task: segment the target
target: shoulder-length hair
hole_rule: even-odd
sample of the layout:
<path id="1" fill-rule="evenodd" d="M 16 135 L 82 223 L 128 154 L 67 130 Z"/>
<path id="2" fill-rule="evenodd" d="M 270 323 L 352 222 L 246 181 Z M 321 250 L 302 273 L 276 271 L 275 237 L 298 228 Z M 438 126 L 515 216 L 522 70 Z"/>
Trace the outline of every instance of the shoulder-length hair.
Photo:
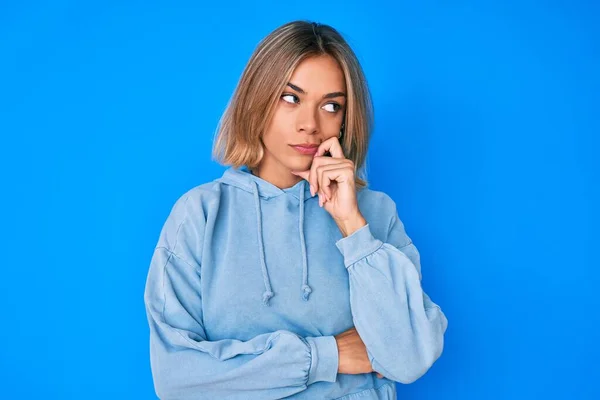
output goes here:
<path id="1" fill-rule="evenodd" d="M 285 24 L 274 30 L 259 43 L 248 62 L 224 113 L 219 122 L 213 149 L 213 158 L 224 165 L 256 167 L 262 159 L 264 152 L 261 136 L 272 118 L 279 98 L 298 64 L 306 58 L 327 54 L 333 57 L 339 64 L 344 74 L 347 92 L 346 112 L 344 118 L 344 130 L 341 141 L 345 157 L 355 162 L 356 187 L 361 188 L 367 186 L 366 169 L 366 156 L 373 126 L 373 108 L 369 89 L 361 66 L 357 57 L 340 33 L 330 26 L 307 21 L 294 21 Z"/>

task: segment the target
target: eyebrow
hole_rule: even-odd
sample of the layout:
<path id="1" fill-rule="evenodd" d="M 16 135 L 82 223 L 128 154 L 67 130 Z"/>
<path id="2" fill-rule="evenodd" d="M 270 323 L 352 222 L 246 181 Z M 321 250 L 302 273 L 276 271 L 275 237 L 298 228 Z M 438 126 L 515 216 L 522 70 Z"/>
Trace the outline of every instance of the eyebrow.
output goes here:
<path id="1" fill-rule="evenodd" d="M 326 94 L 325 94 L 322 99 L 326 99 L 338 97 L 346 97 L 346 94 L 343 92 L 334 92 Z M 295 85 L 290 82 L 287 83 L 288 86 L 302 94 L 306 94 L 306 92 L 302 89 L 296 85 Z"/>

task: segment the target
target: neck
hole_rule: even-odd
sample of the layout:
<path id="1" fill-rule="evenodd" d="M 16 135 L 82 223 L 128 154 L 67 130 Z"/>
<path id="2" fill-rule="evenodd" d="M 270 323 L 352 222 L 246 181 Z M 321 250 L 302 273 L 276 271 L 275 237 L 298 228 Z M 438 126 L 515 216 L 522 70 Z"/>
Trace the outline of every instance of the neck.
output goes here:
<path id="1" fill-rule="evenodd" d="M 250 169 L 251 173 L 272 184 L 281 189 L 290 188 L 303 179 L 291 173 L 288 168 L 278 163 L 268 163 L 264 158 L 259 166 Z"/>

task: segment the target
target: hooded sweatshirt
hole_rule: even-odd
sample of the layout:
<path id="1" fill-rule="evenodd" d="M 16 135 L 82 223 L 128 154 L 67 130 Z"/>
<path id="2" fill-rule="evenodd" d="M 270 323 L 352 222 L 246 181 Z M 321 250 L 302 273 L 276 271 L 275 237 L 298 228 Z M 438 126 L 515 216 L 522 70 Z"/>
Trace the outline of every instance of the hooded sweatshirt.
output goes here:
<path id="1" fill-rule="evenodd" d="M 406 232 L 397 212 L 395 202 L 384 192 L 363 188 L 357 190 L 357 203 L 368 224 L 344 237 L 330 214 L 318 205 L 318 196 L 311 197 L 308 181 L 302 180 L 291 187 L 282 189 L 253 174 L 245 167 L 229 167 L 221 177 L 190 189 L 176 200 L 163 226 L 151 260 L 145 287 L 144 298 L 150 333 L 150 359 L 155 391 L 160 399 L 339 399 L 396 399 L 396 382 L 408 384 L 425 374 L 442 352 L 447 321 L 443 312 L 422 289 L 419 252 Z M 339 351 L 335 336 L 354 327 L 364 343 L 373 372 L 356 374 L 338 373 Z"/>

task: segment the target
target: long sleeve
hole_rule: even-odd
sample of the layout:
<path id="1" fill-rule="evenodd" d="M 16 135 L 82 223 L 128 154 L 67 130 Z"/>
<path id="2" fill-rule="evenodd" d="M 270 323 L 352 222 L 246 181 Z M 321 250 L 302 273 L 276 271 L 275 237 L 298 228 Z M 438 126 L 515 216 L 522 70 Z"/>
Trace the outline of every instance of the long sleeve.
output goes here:
<path id="1" fill-rule="evenodd" d="M 373 369 L 389 379 L 403 383 L 412 383 L 426 373 L 443 352 L 444 336 L 448 322 L 443 312 L 421 288 L 421 269 L 419 252 L 408 236 L 392 202 L 392 213 L 385 242 L 374 237 L 370 224 L 365 225 L 348 236 L 337 241 L 336 245 L 342 254 L 349 276 L 351 309 L 356 329 L 364 343 Z"/>
<path id="2" fill-rule="evenodd" d="M 319 381 L 335 382 L 338 368 L 338 350 L 334 336 L 301 337 L 289 331 L 282 330 L 261 334 L 247 341 L 229 340 L 208 341 L 202 322 L 201 293 L 201 267 L 196 263 L 160 244 L 168 241 L 163 239 L 156 248 L 152 258 L 145 288 L 144 298 L 150 330 L 150 356 L 152 373 L 156 392 L 160 399 L 276 399 L 283 398 L 304 390 L 310 385 Z M 183 230 L 177 230 L 180 236 Z"/>

